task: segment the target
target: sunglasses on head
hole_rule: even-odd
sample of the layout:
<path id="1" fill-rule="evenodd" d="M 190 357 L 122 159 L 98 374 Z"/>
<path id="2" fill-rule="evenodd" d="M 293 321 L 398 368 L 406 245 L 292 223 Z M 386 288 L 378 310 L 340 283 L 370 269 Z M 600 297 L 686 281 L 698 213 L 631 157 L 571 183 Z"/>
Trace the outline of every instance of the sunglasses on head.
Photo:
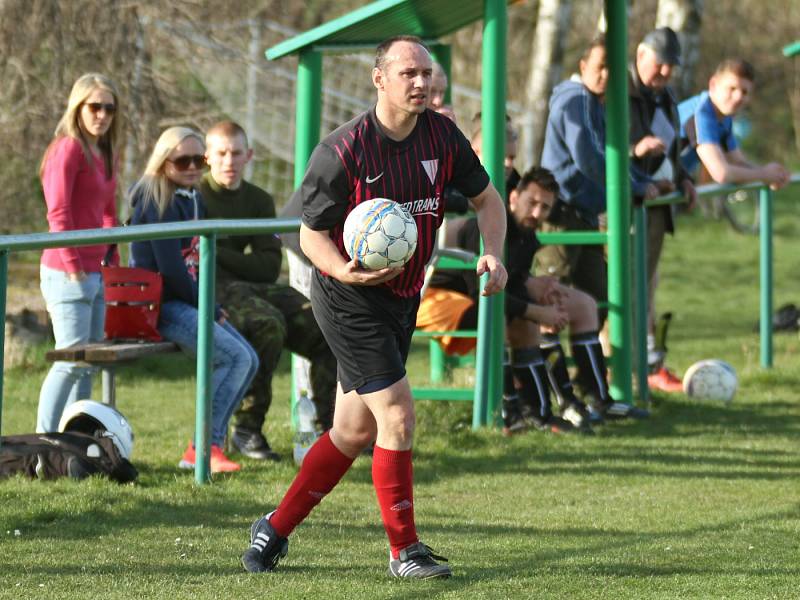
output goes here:
<path id="1" fill-rule="evenodd" d="M 197 168 L 202 168 L 206 165 L 205 155 L 184 155 L 186 156 L 181 156 L 174 159 L 167 159 L 167 162 L 171 163 L 178 171 L 186 171 L 193 165 Z"/>
<path id="2" fill-rule="evenodd" d="M 92 114 L 96 114 L 103 110 L 109 115 L 113 115 L 116 109 L 115 104 L 111 103 L 101 103 L 94 102 L 90 103 L 84 103 L 88 108 Z"/>

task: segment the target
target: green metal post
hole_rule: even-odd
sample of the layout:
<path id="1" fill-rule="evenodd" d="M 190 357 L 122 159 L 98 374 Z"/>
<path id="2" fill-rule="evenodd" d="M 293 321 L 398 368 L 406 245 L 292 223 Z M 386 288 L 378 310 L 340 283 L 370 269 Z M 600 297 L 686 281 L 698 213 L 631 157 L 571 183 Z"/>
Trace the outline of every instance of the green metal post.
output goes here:
<path id="1" fill-rule="evenodd" d="M 631 309 L 629 243 L 630 219 L 630 190 L 628 154 L 628 105 L 626 57 L 627 47 L 626 0 L 606 0 L 606 12 L 608 27 L 606 40 L 609 74 L 606 98 L 606 183 L 609 242 L 608 246 L 609 278 L 609 312 L 612 376 L 611 393 L 615 400 L 631 403 L 632 399 L 631 348 Z"/>
<path id="2" fill-rule="evenodd" d="M 0 312 L 5 318 L 6 308 L 7 289 L 8 277 L 8 251 L 4 250 L 0 250 Z M 4 389 L 4 369 L 0 368 L 0 434 L 2 434 L 3 391 Z M 4 365 L 5 327 L 0 334 L 0 365 Z"/>
<path id="3" fill-rule="evenodd" d="M 505 152 L 505 114 L 507 9 L 505 0 L 485 0 L 482 62 L 482 157 L 487 171 L 495 188 L 504 198 L 505 188 L 503 161 Z M 475 397 L 473 404 L 473 428 L 488 424 L 498 405 L 502 394 L 502 354 L 504 338 L 503 293 L 488 297 L 481 297 L 479 303 L 479 316 Z M 487 277 L 483 276 L 482 287 Z"/>
<path id="4" fill-rule="evenodd" d="M 434 43 L 430 47 L 433 60 L 440 64 L 448 80 L 448 85 L 445 92 L 445 104 L 451 104 L 451 74 L 452 54 L 450 45 L 443 43 Z M 446 380 L 446 373 L 448 368 L 446 355 L 440 345 L 436 341 L 431 341 L 429 357 L 430 359 L 430 370 L 431 382 L 440 382 Z M 444 232 L 440 232 L 440 236 Z"/>
<path id="5" fill-rule="evenodd" d="M 306 168 L 307 162 L 314 148 L 319 141 L 322 103 L 322 56 L 320 52 L 313 50 L 303 50 L 298 57 L 297 87 L 296 94 L 296 129 L 294 179 L 295 188 L 301 184 Z"/>
<path id="6" fill-rule="evenodd" d="M 430 369 L 430 379 L 432 383 L 442 383 L 447 377 L 447 360 L 444 351 L 439 343 L 435 340 L 429 340 L 429 347 Z"/>
<path id="7" fill-rule="evenodd" d="M 635 363 L 637 376 L 638 398 L 641 405 L 646 406 L 649 400 L 649 390 L 647 381 L 648 369 L 648 352 L 647 343 L 648 321 L 647 256 L 647 209 L 643 206 L 636 206 L 634 210 L 634 259 L 635 317 L 636 359 Z"/>
<path id="8" fill-rule="evenodd" d="M 451 73 L 452 57 L 451 46 L 448 44 L 439 43 L 431 46 L 431 49 L 434 60 L 441 65 L 448 79 L 448 85 L 445 92 L 445 104 L 452 104 L 452 84 Z"/>
<path id="9" fill-rule="evenodd" d="M 772 314 L 773 308 L 773 251 L 772 228 L 772 191 L 767 187 L 759 189 L 760 207 L 760 355 L 761 367 L 771 368 L 773 364 Z"/>
<path id="10" fill-rule="evenodd" d="M 195 479 L 198 484 L 202 484 L 210 480 L 209 462 L 210 462 L 212 391 L 213 332 L 215 305 L 214 297 L 215 283 L 215 248 L 216 234 L 200 235 L 200 260 L 197 357 L 197 376 L 195 442 L 196 455 L 195 470 Z"/>
<path id="11" fill-rule="evenodd" d="M 296 134 L 294 158 L 294 185 L 295 189 L 301 185 L 309 158 L 319 141 L 322 105 L 322 55 L 319 51 L 308 49 L 301 52 L 298 56 L 298 64 L 296 96 Z M 291 414 L 292 426 L 296 429 L 298 424 L 297 411 L 297 387 L 294 383 L 295 379 L 295 373 L 298 368 L 299 357 L 292 353 L 292 361 Z"/>

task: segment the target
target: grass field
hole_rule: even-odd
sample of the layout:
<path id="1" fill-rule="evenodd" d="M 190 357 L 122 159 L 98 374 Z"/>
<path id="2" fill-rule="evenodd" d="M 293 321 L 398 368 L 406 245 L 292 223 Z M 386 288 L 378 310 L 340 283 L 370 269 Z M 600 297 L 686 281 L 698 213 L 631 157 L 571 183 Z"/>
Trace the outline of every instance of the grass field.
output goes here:
<path id="1" fill-rule="evenodd" d="M 740 391 L 731 406 L 694 403 L 681 396 L 655 397 L 651 421 L 603 425 L 595 436 L 565 437 L 533 432 L 506 440 L 496 430 L 471 431 L 468 404 L 420 402 L 415 460 L 417 524 L 423 540 L 451 560 L 455 576 L 449 581 L 415 583 L 390 580 L 386 575 L 387 549 L 371 484 L 369 459 L 359 458 L 342 483 L 292 536 L 289 555 L 274 574 L 250 577 L 240 568 L 239 555 L 247 544 L 249 523 L 277 503 L 294 474 L 288 418 L 288 361 L 278 378 L 268 437 L 286 459 L 276 466 L 244 460 L 245 470 L 201 488 L 175 466 L 193 429 L 193 363 L 179 356 L 147 362 L 119 376 L 118 402 L 137 432 L 134 461 L 142 473 L 136 486 L 120 486 L 103 480 L 42 482 L 14 479 L 0 483 L 0 598 L 575 598 L 795 598 L 800 596 L 800 393 L 800 341 L 795 333 L 775 337 L 775 369 L 764 373 L 758 366 L 758 336 L 752 332 L 758 314 L 757 239 L 734 234 L 721 223 L 683 216 L 677 236 L 666 243 L 659 308 L 676 312 L 670 339 L 670 363 L 681 372 L 697 359 L 715 357 L 730 361 L 740 374 Z M 799 300 L 797 208 L 789 191 L 780 197 L 776 230 L 776 304 Z M 47 366 L 35 356 L 30 366 L 6 372 L 3 434 L 32 431 L 39 387 Z M 413 351 L 409 368 L 413 381 L 423 383 L 427 367 L 423 343 Z"/>

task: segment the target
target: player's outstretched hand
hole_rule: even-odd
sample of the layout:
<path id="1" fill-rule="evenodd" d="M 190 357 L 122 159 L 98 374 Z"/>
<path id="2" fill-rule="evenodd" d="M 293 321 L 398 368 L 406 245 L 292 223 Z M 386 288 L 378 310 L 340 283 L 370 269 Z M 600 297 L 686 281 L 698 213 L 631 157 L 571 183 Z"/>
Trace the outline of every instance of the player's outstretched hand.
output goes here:
<path id="1" fill-rule="evenodd" d="M 485 273 L 489 273 L 489 278 L 482 292 L 482 295 L 488 296 L 504 290 L 508 277 L 507 272 L 501 260 L 495 256 L 487 254 L 480 257 L 477 264 L 476 272 L 480 276 Z"/>
<path id="2" fill-rule="evenodd" d="M 386 268 L 378 270 L 370 270 L 360 267 L 355 260 L 350 260 L 344 267 L 340 273 L 338 273 L 336 278 L 341 282 L 353 285 L 357 285 L 372 286 L 384 283 L 398 276 L 403 270 L 403 268 Z"/>

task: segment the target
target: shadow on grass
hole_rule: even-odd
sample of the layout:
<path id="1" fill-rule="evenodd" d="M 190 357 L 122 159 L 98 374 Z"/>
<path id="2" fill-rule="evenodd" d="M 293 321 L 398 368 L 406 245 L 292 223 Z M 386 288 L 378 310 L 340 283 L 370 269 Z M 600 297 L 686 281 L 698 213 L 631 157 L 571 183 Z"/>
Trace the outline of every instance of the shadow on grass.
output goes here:
<path id="1" fill-rule="evenodd" d="M 541 528 L 524 525 L 477 524 L 465 521 L 460 514 L 445 515 L 446 526 L 429 521 L 425 525 L 425 534 L 438 539 L 459 539 L 458 546 L 472 548 L 461 555 L 451 555 L 457 578 L 435 584 L 443 591 L 465 590 L 482 580 L 501 585 L 517 578 L 525 580 L 539 572 L 573 573 L 579 577 L 650 578 L 684 576 L 800 576 L 800 568 L 774 568 L 729 561 L 713 564 L 709 560 L 699 564 L 692 556 L 676 557 L 667 565 L 651 564 L 659 559 L 655 556 L 646 564 L 621 562 L 617 552 L 633 548 L 651 549 L 672 545 L 677 539 L 692 543 L 710 536 L 740 531 L 749 527 L 764 528 L 774 524 L 800 519 L 800 506 L 789 510 L 761 511 L 746 518 L 731 518 L 714 523 L 659 532 L 645 532 L 633 529 L 561 526 Z M 98 535 L 98 523 L 102 524 L 103 534 L 119 531 L 126 535 L 140 526 L 152 529 L 161 526 L 190 528 L 194 537 L 199 523 L 211 523 L 215 531 L 223 530 L 246 531 L 246 524 L 238 514 L 247 514 L 251 504 L 220 498 L 204 498 L 202 503 L 180 505 L 142 498 L 122 513 L 99 508 L 88 512 L 79 520 L 65 518 L 69 515 L 51 509 L 48 514 L 34 514 L 26 531 L 38 543 L 93 539 Z M 376 562 L 373 555 L 365 556 L 361 567 L 319 565 L 315 538 L 322 534 L 324 545 L 342 552 L 363 552 L 366 544 L 357 542 L 380 534 L 375 525 L 343 524 L 340 519 L 332 520 L 317 516 L 314 520 L 315 535 L 299 539 L 300 552 L 291 552 L 276 574 L 262 575 L 277 583 L 285 577 L 323 578 L 332 581 L 346 577 L 370 577 Z M 237 558 L 246 544 L 244 540 L 239 546 L 230 548 L 230 560 L 208 566 L 209 557 L 201 554 L 182 561 L 164 555 L 154 556 L 152 560 L 98 565 L 88 568 L 81 557 L 76 557 L 75 564 L 61 558 L 56 565 L 46 561 L 26 564 L 25 575 L 129 575 L 133 570 L 141 575 L 168 575 L 174 577 L 222 576 L 242 574 Z M 464 540 L 505 539 L 512 549 L 516 539 L 526 548 L 525 539 L 554 540 L 546 549 L 528 553 L 514 553 L 513 559 L 506 556 L 485 556 Z M 406 591 L 400 587 L 392 597 L 404 598 Z M 56 519 L 63 519 L 57 527 L 51 526 Z"/>
<path id="2" fill-rule="evenodd" d="M 422 483 L 477 474 L 551 474 L 563 471 L 576 476 L 594 475 L 619 476 L 653 476 L 680 479 L 739 479 L 773 481 L 794 479 L 800 476 L 800 450 L 795 446 L 771 450 L 754 448 L 742 443 L 742 433 L 752 437 L 797 438 L 800 428 L 792 413 L 798 409 L 794 403 L 782 401 L 765 402 L 758 405 L 699 404 L 684 400 L 662 402 L 649 420 L 612 422 L 595 428 L 598 435 L 559 437 L 539 432 L 530 432 L 508 439 L 495 432 L 475 432 L 459 426 L 452 427 L 446 452 L 431 450 L 422 442 L 415 450 L 415 480 Z M 435 428 L 447 426 L 441 419 L 431 418 L 419 436 L 434 435 Z M 732 442 L 727 442 L 730 432 L 736 432 Z M 369 474 L 359 474 L 364 482 Z"/>

